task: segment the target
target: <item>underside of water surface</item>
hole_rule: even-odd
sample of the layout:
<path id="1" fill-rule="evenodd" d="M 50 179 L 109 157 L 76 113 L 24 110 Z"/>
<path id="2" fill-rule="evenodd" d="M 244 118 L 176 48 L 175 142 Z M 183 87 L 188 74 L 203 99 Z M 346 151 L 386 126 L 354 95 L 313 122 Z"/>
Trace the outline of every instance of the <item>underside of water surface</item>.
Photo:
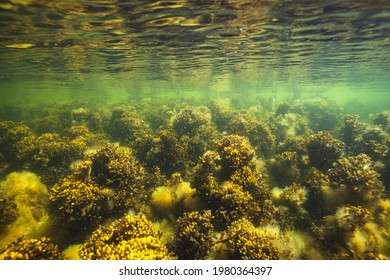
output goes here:
<path id="1" fill-rule="evenodd" d="M 390 259 L 390 1 L 238 0 L 207 0 L 146 1 L 101 0 L 89 1 L 6 0 L 0 2 L 0 259 L 313 259 Z"/>

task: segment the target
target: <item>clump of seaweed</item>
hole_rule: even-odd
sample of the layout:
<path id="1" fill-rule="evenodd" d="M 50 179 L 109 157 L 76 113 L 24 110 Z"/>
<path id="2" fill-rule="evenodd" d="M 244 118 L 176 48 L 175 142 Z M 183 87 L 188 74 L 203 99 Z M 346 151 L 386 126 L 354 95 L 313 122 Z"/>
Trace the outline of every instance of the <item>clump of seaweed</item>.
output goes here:
<path id="1" fill-rule="evenodd" d="M 89 180 L 84 181 L 76 180 L 72 175 L 61 180 L 50 189 L 49 196 L 49 208 L 57 223 L 63 224 L 69 223 L 76 224 L 78 228 L 82 228 L 92 225 L 97 225 L 99 224 L 112 213 L 112 209 L 114 206 L 114 191 L 108 188 L 104 188 Z"/>
<path id="2" fill-rule="evenodd" d="M 283 116 L 285 115 L 290 111 L 291 107 L 287 102 L 283 102 L 279 104 L 278 103 L 277 109 L 276 107 L 275 114 L 273 115 L 278 116 L 280 115 Z"/>
<path id="3" fill-rule="evenodd" d="M 192 106 L 188 106 L 181 108 L 178 114 L 174 115 L 172 119 L 172 127 L 173 129 L 179 137 L 186 135 L 192 136 L 196 133 L 197 129 L 203 125 L 210 123 L 211 116 Z"/>
<path id="4" fill-rule="evenodd" d="M 254 158 L 255 152 L 252 146 L 245 137 L 240 136 L 231 134 L 231 135 L 224 136 L 221 140 L 216 143 L 216 150 L 219 154 L 221 167 L 223 173 L 222 178 L 224 177 L 228 178 L 237 170 L 239 170 L 248 165 Z"/>
<path id="5" fill-rule="evenodd" d="M 300 170 L 304 170 L 308 168 L 310 165 L 307 148 L 307 139 L 303 136 L 294 136 L 296 137 L 291 137 L 282 142 L 279 143 L 276 150 L 276 153 L 279 154 L 286 152 L 291 152 L 296 153 L 298 165 Z"/>
<path id="6" fill-rule="evenodd" d="M 120 215 L 131 209 L 137 211 L 141 211 L 145 208 L 146 194 L 144 190 L 144 186 L 147 181 L 147 174 L 145 170 L 140 164 L 134 155 L 131 149 L 108 143 L 95 152 L 90 154 L 88 158 L 78 164 L 78 169 L 75 174 L 75 178 L 82 181 L 86 184 L 91 186 L 96 185 L 103 189 L 107 188 L 112 191 L 103 191 L 106 193 L 105 197 L 113 191 L 114 204 L 113 211 Z"/>
<path id="7" fill-rule="evenodd" d="M 269 203 L 270 201 L 268 180 L 268 176 L 265 172 L 264 162 L 254 160 L 249 164 L 240 169 L 233 172 L 229 179 L 233 183 L 242 186 L 244 191 L 248 191 L 255 200 L 261 202 L 264 214 L 267 207 L 270 212 L 271 205 L 270 207 Z"/>
<path id="8" fill-rule="evenodd" d="M 207 198 L 205 201 L 207 205 L 213 212 L 213 223 L 216 228 L 222 229 L 229 225 L 232 222 L 241 218 L 246 217 L 251 220 L 258 220 L 262 213 L 262 210 L 259 204 L 248 191 L 243 190 L 242 186 L 236 184 L 230 181 L 226 181 L 220 184 L 211 178 L 211 179 L 208 185 L 204 185 L 202 190 Z"/>
<path id="9" fill-rule="evenodd" d="M 4 195 L 2 190 L 0 190 L 0 233 L 4 228 L 4 226 L 8 225 L 14 222 L 16 219 L 18 215 L 18 211 L 17 206 L 13 198 L 11 197 L 7 197 Z"/>
<path id="10" fill-rule="evenodd" d="M 344 122 L 341 133 L 342 135 L 343 142 L 345 143 L 346 149 L 346 154 L 349 154 L 350 152 L 355 150 L 356 142 L 359 137 L 361 133 L 362 127 L 358 120 L 359 116 L 355 114 L 349 114 L 345 115 L 343 120 Z"/>
<path id="11" fill-rule="evenodd" d="M 280 144 L 291 140 L 299 136 L 302 137 L 306 137 L 312 133 L 312 131 L 309 127 L 309 122 L 306 116 L 295 113 L 288 113 L 281 115 L 274 115 L 269 118 L 269 124 L 277 140 L 276 142 L 280 145 Z"/>
<path id="12" fill-rule="evenodd" d="M 362 153 L 366 154 L 371 157 L 374 161 L 382 159 L 387 153 L 387 148 L 386 144 L 389 137 L 389 135 L 382 130 L 379 126 L 373 126 L 364 130 L 356 142 L 356 153 Z"/>
<path id="13" fill-rule="evenodd" d="M 304 204 L 304 206 L 314 219 L 320 218 L 330 213 L 334 209 L 327 204 L 328 200 L 327 199 L 330 187 L 330 181 L 328 175 L 321 172 L 317 169 L 311 166 L 305 173 L 303 180 L 303 184 L 308 190 L 308 196 L 307 200 Z"/>
<path id="14" fill-rule="evenodd" d="M 165 185 L 159 186 L 155 188 L 152 192 L 150 196 L 150 201 L 151 207 L 155 216 L 165 217 L 168 218 L 172 215 L 175 217 L 181 216 L 184 212 L 194 210 L 200 208 L 200 203 L 198 199 L 194 196 L 195 192 L 195 189 L 191 187 L 189 182 L 183 181 L 179 173 L 174 173 L 171 178 L 171 179 L 167 181 Z"/>
<path id="15" fill-rule="evenodd" d="M 296 152 L 291 152 L 287 151 L 280 154 L 276 154 L 269 160 L 268 167 L 272 181 L 279 186 L 289 185 L 299 180 L 301 171 L 299 170 L 298 156 Z"/>
<path id="16" fill-rule="evenodd" d="M 35 136 L 31 130 L 28 126 L 22 124 L 18 124 L 11 121 L 0 121 L 0 153 L 5 161 L 16 166 L 21 166 L 26 160 L 34 147 L 35 143 Z"/>
<path id="17" fill-rule="evenodd" d="M 195 174 L 192 184 L 201 200 L 206 203 L 206 208 L 212 210 L 213 216 L 215 217 L 213 223 L 215 227 L 224 228 L 234 221 L 244 217 L 253 220 L 258 220 L 262 217 L 267 217 L 271 211 L 270 202 L 270 195 L 266 179 L 258 170 L 261 170 L 256 159 L 254 150 L 246 138 L 236 135 L 227 135 L 216 143 L 216 151 L 208 151 L 200 158 L 200 162 L 195 168 Z"/>
<path id="18" fill-rule="evenodd" d="M 174 106 L 171 104 L 159 104 L 159 106 L 156 106 L 155 101 L 156 103 L 155 99 L 153 102 L 153 106 L 146 106 L 143 111 L 142 114 L 145 120 L 149 125 L 152 130 L 155 131 L 160 128 L 168 125 L 174 114 Z"/>
<path id="19" fill-rule="evenodd" d="M 364 153 L 370 156 L 374 161 L 380 160 L 386 155 L 387 151 L 386 142 L 389 137 L 387 132 L 382 128 L 387 126 L 375 125 L 370 126 L 364 125 L 358 121 L 358 116 L 349 114 L 344 116 L 344 125 L 341 129 L 343 140 L 346 145 L 346 155 L 355 155 L 360 153 Z M 379 120 L 378 124 L 382 123 Z"/>
<path id="20" fill-rule="evenodd" d="M 101 226 L 96 230 L 92 234 L 79 250 L 80 257 L 85 260 L 162 260 L 175 259 L 175 257 L 162 242 L 154 231 L 152 222 L 144 216 L 140 215 L 129 214 L 112 223 L 111 225 Z"/>
<path id="21" fill-rule="evenodd" d="M 379 179 L 379 175 L 373 168 L 373 163 L 370 157 L 365 154 L 361 154 L 339 159 L 329 171 L 329 176 L 332 186 L 336 188 L 346 187 L 349 193 L 350 200 L 348 203 L 355 205 L 371 205 L 379 200 L 383 194 L 384 188 L 382 183 Z"/>
<path id="22" fill-rule="evenodd" d="M 385 235 L 378 225 L 373 221 L 373 217 L 368 209 L 359 205 L 355 206 L 350 204 L 339 207 L 332 215 L 327 215 L 321 220 L 313 224 L 311 228 L 314 237 L 319 250 L 320 250 L 325 258 L 332 259 L 386 259 L 387 257 L 383 253 L 388 251 L 388 246 L 384 240 Z"/>
<path id="23" fill-rule="evenodd" d="M 360 227 L 361 228 L 369 219 L 369 211 L 365 208 L 359 205 L 359 206 L 346 205 L 337 209 L 336 214 L 336 218 L 337 226 L 344 231 L 348 231 L 353 232 L 356 228 Z"/>
<path id="24" fill-rule="evenodd" d="M 157 130 L 156 135 L 145 133 L 140 134 L 136 139 L 133 145 L 133 148 L 137 156 L 149 172 L 153 171 L 157 166 L 162 174 L 169 177 L 176 172 L 183 174 L 185 174 L 187 163 L 187 154 L 184 145 L 180 142 L 178 137 L 174 131 L 169 128 Z"/>
<path id="25" fill-rule="evenodd" d="M 337 161 L 343 154 L 344 144 L 343 142 L 332 137 L 332 135 L 327 131 L 322 131 L 316 134 L 310 135 L 307 141 L 307 147 L 309 159 L 312 166 L 322 171 L 326 171 L 332 167 L 333 163 Z"/>
<path id="26" fill-rule="evenodd" d="M 106 118 L 105 114 L 102 112 L 93 107 L 90 108 L 86 107 L 76 107 L 78 108 L 73 108 L 70 112 L 70 120 L 71 126 L 83 126 L 87 128 L 89 130 L 96 133 L 99 133 L 103 131 L 105 122 L 106 122 L 105 118 Z"/>
<path id="27" fill-rule="evenodd" d="M 106 131 L 111 137 L 114 141 L 118 141 L 122 145 L 127 145 L 136 139 L 137 133 L 149 130 L 147 123 L 144 122 L 136 112 L 135 108 L 117 107 L 112 110 L 112 113 L 107 125 Z"/>
<path id="28" fill-rule="evenodd" d="M 377 172 L 381 174 L 381 179 L 384 184 L 386 191 L 389 191 L 390 189 L 390 140 L 389 138 L 386 142 L 387 151 L 382 160 L 383 164 L 382 168 Z"/>
<path id="29" fill-rule="evenodd" d="M 220 134 L 214 126 L 209 124 L 205 124 L 197 128 L 193 135 L 185 135 L 180 138 L 180 143 L 185 149 L 188 160 L 187 169 L 187 173 L 191 173 L 191 169 L 196 165 L 200 157 L 208 150 L 213 148 L 214 139 L 219 139 Z"/>
<path id="30" fill-rule="evenodd" d="M 72 121 L 71 118 L 71 109 L 70 105 L 40 104 L 44 106 L 38 106 L 29 110 L 26 121 L 33 131 L 38 134 L 51 133 L 55 133 L 59 134 L 71 126 Z"/>
<path id="31" fill-rule="evenodd" d="M 0 247 L 13 241 L 22 236 L 33 238 L 38 237 L 44 230 L 47 225 L 48 215 L 47 207 L 48 201 L 48 191 L 45 185 L 40 180 L 36 174 L 26 171 L 21 172 L 13 172 L 7 175 L 6 179 L 0 183 L 1 205 L 4 216 L 1 216 L 4 223 L 0 225 L 1 230 Z"/>
<path id="32" fill-rule="evenodd" d="M 384 112 L 379 113 L 375 116 L 373 120 L 373 124 L 381 127 L 383 131 L 390 132 L 390 111 L 382 111 Z"/>
<path id="33" fill-rule="evenodd" d="M 273 198 L 273 205 L 276 207 L 274 215 L 275 219 L 282 230 L 291 229 L 306 229 L 310 224 L 311 220 L 308 211 L 303 207 L 308 198 L 308 192 L 306 188 L 297 183 L 293 183 L 292 185 L 285 188 L 281 190 L 277 188 L 272 190 Z"/>
<path id="34" fill-rule="evenodd" d="M 272 132 L 270 128 L 265 122 L 261 121 L 250 115 L 239 114 L 232 118 L 229 122 L 227 126 L 227 132 L 230 134 L 243 136 L 247 138 L 252 146 L 256 148 L 257 155 L 266 158 L 268 158 L 274 151 L 276 143 L 276 139 Z"/>
<path id="35" fill-rule="evenodd" d="M 40 175 L 42 181 L 50 186 L 56 182 L 61 178 L 71 173 L 70 167 L 73 162 L 82 158 L 83 157 L 83 153 L 87 146 L 86 139 L 83 135 L 70 138 L 52 133 L 45 133 L 35 139 L 35 141 L 31 149 L 29 157 L 23 167 Z"/>
<path id="36" fill-rule="evenodd" d="M 58 247 L 51 242 L 50 238 L 43 237 L 39 239 L 21 239 L 16 241 L 9 244 L 4 248 L 0 250 L 0 260 L 60 260 L 64 258 L 58 249 Z"/>
<path id="37" fill-rule="evenodd" d="M 177 221 L 177 227 L 175 234 L 173 245 L 173 250 L 179 259 L 204 259 L 210 252 L 213 242 L 212 232 L 214 228 L 211 222 L 212 217 L 211 215 L 211 211 L 206 211 L 202 213 L 196 212 L 186 212 Z"/>
<path id="38" fill-rule="evenodd" d="M 0 152 L 10 165 L 10 169 L 27 169 L 40 175 L 42 181 L 48 185 L 52 185 L 60 178 L 70 174 L 70 165 L 76 160 L 82 158 L 83 152 L 86 148 L 88 139 L 87 132 L 74 134 L 74 137 L 61 136 L 54 133 L 46 133 L 36 137 L 32 132 L 30 128 L 25 125 L 20 124 L 16 124 L 12 122 L 0 122 L 0 130 L 2 133 L 0 139 Z M 75 132 L 75 126 L 73 132 Z"/>
<path id="39" fill-rule="evenodd" d="M 330 131 L 335 128 L 339 125 L 340 115 L 340 107 L 332 101 L 318 98 L 314 99 L 310 99 L 296 104 L 291 110 L 291 112 L 298 113 L 302 115 L 306 116 L 309 121 L 309 127 L 315 132 L 326 131 Z"/>
<path id="40" fill-rule="evenodd" d="M 135 140 L 132 144 L 132 146 L 136 152 L 137 156 L 146 167 L 149 172 L 158 167 L 162 174 L 169 177 L 176 172 L 182 173 L 184 178 L 191 172 L 191 168 L 196 165 L 198 159 L 204 152 L 212 147 L 213 141 L 219 134 L 215 126 L 211 124 L 210 117 L 210 113 L 204 107 L 182 106 L 178 112 L 172 115 L 171 120 L 166 121 L 166 125 L 159 126 L 155 132 L 144 131 L 137 133 Z"/>
<path id="41" fill-rule="evenodd" d="M 264 234 L 257 230 L 251 222 L 245 219 L 241 219 L 232 223 L 229 227 L 227 231 L 226 241 L 224 242 L 226 247 L 225 250 L 229 259 L 240 260 L 275 260 L 280 258 L 280 253 L 277 247 L 272 244 L 275 237 L 269 234 Z"/>
<path id="42" fill-rule="evenodd" d="M 215 124 L 220 132 L 225 131 L 226 131 L 228 127 L 228 123 L 231 121 L 236 114 L 234 110 L 225 106 L 223 106 L 215 101 L 211 101 L 208 103 L 208 107 L 210 110 L 211 114 L 213 123 Z"/>

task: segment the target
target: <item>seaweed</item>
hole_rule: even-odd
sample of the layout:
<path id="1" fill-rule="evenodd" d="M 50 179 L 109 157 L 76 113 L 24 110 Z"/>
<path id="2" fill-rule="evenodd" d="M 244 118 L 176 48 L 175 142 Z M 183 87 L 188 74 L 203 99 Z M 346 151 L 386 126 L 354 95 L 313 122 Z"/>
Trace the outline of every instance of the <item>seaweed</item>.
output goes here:
<path id="1" fill-rule="evenodd" d="M 0 108 L 1 116 L 6 119 L 0 121 L 0 173 L 5 180 L 0 183 L 0 259 L 223 259 L 388 259 L 390 255 L 389 224 L 390 203 L 388 197 L 390 155 L 389 114 L 386 110 L 365 120 L 352 113 L 342 115 L 340 107 L 326 99 L 278 101 L 272 98 L 257 98 L 256 103 L 242 102 L 233 105 L 234 100 L 173 100 L 153 102 L 141 99 L 115 105 L 98 106 L 94 104 L 75 102 L 64 105 L 50 105 L 23 110 L 17 106 Z"/>

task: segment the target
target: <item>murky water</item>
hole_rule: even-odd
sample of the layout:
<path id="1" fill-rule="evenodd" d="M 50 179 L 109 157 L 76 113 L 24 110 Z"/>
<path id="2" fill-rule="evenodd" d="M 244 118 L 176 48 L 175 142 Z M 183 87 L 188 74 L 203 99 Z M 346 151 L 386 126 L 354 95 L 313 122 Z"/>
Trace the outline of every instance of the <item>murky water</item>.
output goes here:
<path id="1" fill-rule="evenodd" d="M 390 259 L 389 189 L 390 177 L 390 0 L 348 0 L 179 0 L 175 1 L 75 0 L 1 0 L 0 6 L 0 258 L 104 258 L 307 259 Z M 138 223 L 154 234 L 128 236 L 125 229 Z M 112 231 L 112 235 L 127 236 L 110 243 L 105 235 Z M 187 233 L 186 222 L 197 224 L 191 233 Z M 146 252 L 138 248 L 138 244 L 148 244 Z M 110 222 L 120 219 L 126 213 L 132 214 L 109 226 Z M 59 248 L 51 255 L 42 253 L 55 251 L 50 242 Z M 23 251 L 33 247 L 37 252 Z M 251 232 L 249 239 L 242 231 Z M 129 247 L 136 248 L 129 256 Z"/>
<path id="2" fill-rule="evenodd" d="M 307 93 L 332 95 L 337 90 L 337 98 L 347 95 L 387 96 L 389 85 L 389 1 L 285 1 L 274 0 L 266 1 L 84 1 L 54 1 L 15 0 L 2 2 L 0 8 L 1 43 L 0 47 L 1 69 L 0 75 L 3 91 L 8 94 L 28 95 L 34 93 L 43 93 L 49 98 L 58 95 L 75 96 L 108 94 L 114 96 L 123 90 L 128 94 L 138 94 L 146 97 L 154 94 L 193 95 L 238 94 L 242 96 L 280 93 L 287 94 Z"/>

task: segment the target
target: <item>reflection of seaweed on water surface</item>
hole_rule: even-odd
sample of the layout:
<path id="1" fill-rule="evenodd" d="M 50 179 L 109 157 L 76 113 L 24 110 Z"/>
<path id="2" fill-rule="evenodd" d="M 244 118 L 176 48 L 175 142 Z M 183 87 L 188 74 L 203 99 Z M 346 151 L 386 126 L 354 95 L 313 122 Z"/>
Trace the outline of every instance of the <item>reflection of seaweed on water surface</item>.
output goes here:
<path id="1" fill-rule="evenodd" d="M 107 107 L 84 106 L 81 110 L 78 104 L 57 107 L 61 115 L 69 117 L 67 122 L 59 125 L 64 129 L 54 131 L 52 123 L 45 129 L 43 124 L 47 116 L 26 111 L 29 120 L 18 123 L 8 120 L 5 114 L 0 122 L 0 171 L 3 178 L 0 189 L 0 232 L 1 238 L 0 259 L 33 258 L 62 258 L 61 252 L 65 258 L 100 259 L 173 259 L 387 259 L 390 255 L 390 224 L 387 218 L 390 212 L 390 201 L 388 197 L 389 169 L 389 123 L 388 112 L 379 113 L 369 121 L 361 121 L 353 114 L 342 116 L 340 107 L 329 111 L 325 108 L 334 107 L 334 103 L 316 99 L 311 103 L 282 103 L 264 107 L 259 103 L 244 112 L 214 101 L 202 103 L 198 101 L 191 105 L 172 102 L 159 106 L 157 101 L 150 107 L 145 103 Z M 30 251 L 32 244 L 39 244 L 37 251 Z M 48 252 L 53 254 L 43 254 L 38 248 Z M 54 105 L 50 110 L 56 115 Z"/>

